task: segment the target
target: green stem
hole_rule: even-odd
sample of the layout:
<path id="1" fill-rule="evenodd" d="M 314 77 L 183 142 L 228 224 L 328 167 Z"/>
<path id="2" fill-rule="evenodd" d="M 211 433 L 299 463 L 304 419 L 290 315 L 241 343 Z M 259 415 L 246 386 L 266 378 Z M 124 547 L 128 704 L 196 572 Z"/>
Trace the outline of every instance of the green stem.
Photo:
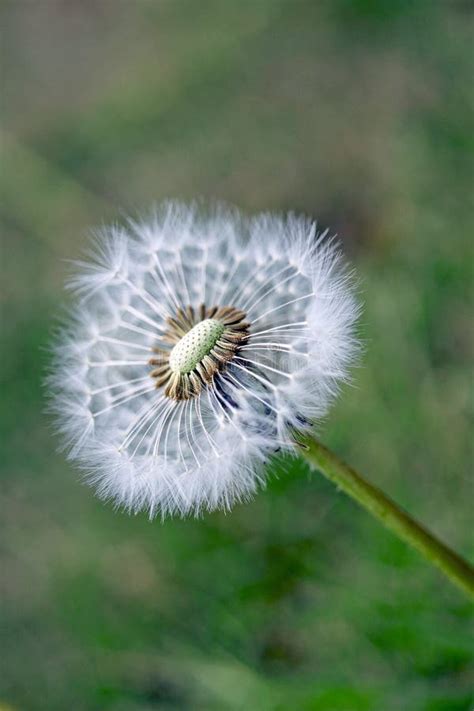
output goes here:
<path id="1" fill-rule="evenodd" d="M 455 584 L 469 595 L 474 598 L 474 569 L 469 563 L 431 534 L 428 530 L 418 523 L 380 490 L 366 480 L 329 450 L 314 439 L 311 434 L 296 434 L 296 441 L 301 445 L 303 454 L 308 461 L 338 487 L 351 497 L 400 538 L 417 550 L 425 559 L 437 567 Z"/>

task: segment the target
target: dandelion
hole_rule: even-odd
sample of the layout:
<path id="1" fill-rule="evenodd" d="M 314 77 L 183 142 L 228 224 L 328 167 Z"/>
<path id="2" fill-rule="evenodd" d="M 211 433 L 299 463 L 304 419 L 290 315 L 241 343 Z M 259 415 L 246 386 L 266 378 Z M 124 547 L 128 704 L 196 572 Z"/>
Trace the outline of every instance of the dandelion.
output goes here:
<path id="1" fill-rule="evenodd" d="M 150 516 L 194 513 L 217 508 L 229 509 L 235 501 L 249 498 L 265 479 L 264 463 L 278 450 L 294 451 L 293 430 L 303 430 L 325 414 L 358 349 L 353 331 L 358 309 L 337 245 L 310 220 L 290 215 L 285 218 L 264 214 L 249 220 L 236 211 L 219 208 L 204 213 L 199 207 L 167 202 L 144 221 L 129 221 L 127 228 L 111 227 L 98 234 L 88 260 L 77 264 L 79 271 L 69 282 L 78 300 L 56 344 L 54 372 L 50 379 L 58 424 L 71 456 L 84 469 L 100 495 L 131 511 L 147 510 Z"/>
<path id="2" fill-rule="evenodd" d="M 285 218 L 264 214 L 249 220 L 237 211 L 217 208 L 206 213 L 195 206 L 167 202 L 144 221 L 128 221 L 127 229 L 113 226 L 98 233 L 87 260 L 77 263 L 78 273 L 69 281 L 77 301 L 59 334 L 54 350 L 54 364 L 48 383 L 53 393 L 52 407 L 69 456 L 80 465 L 100 496 L 132 512 L 145 510 L 151 515 L 196 514 L 217 508 L 228 509 L 237 501 L 249 499 L 265 481 L 265 463 L 277 451 L 295 452 L 297 446 L 311 464 L 467 593 L 474 596 L 474 572 L 470 564 L 430 533 L 389 498 L 316 440 L 311 425 L 325 415 L 360 347 L 353 333 L 359 310 L 353 291 L 351 274 L 346 270 L 336 243 L 309 220 L 291 215 Z"/>

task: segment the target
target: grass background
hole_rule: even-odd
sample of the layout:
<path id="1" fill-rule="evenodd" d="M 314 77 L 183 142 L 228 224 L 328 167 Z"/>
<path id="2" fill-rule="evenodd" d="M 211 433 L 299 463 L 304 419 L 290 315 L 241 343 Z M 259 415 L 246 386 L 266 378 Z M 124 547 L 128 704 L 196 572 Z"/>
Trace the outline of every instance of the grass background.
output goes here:
<path id="1" fill-rule="evenodd" d="M 322 427 L 322 438 L 466 556 L 472 553 L 469 414 L 471 328 L 472 128 L 472 4 L 459 0 L 82 0 L 12 0 L 2 3 L 2 133 L 1 148 L 2 298 L 1 358 L 2 578 L 0 710 L 5 711 L 141 711 L 182 709 L 228 711 L 469 711 L 471 684 L 470 608 L 454 588 L 300 461 L 271 474 L 268 488 L 248 506 L 194 520 L 159 522 L 119 514 L 96 500 L 58 453 L 45 415 L 41 379 L 48 360 L 47 346 L 54 317 L 64 300 L 65 259 L 79 255 L 88 227 L 143 208 L 164 197 L 213 196 L 248 209 L 302 210 L 338 232 L 359 274 L 366 305 L 362 327 L 367 352 L 353 387 L 348 388 Z"/>

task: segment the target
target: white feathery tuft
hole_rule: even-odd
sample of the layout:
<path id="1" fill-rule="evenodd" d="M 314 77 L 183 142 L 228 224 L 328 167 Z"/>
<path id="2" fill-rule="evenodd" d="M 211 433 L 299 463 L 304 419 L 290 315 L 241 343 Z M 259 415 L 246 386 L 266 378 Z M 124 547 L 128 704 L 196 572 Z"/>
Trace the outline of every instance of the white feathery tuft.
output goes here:
<path id="1" fill-rule="evenodd" d="M 306 428 L 325 415 L 341 383 L 345 382 L 360 347 L 353 330 L 360 311 L 353 290 L 353 276 L 345 267 L 337 243 L 324 232 L 318 235 L 315 222 L 291 214 L 286 217 L 265 214 L 249 219 L 235 210 L 218 207 L 206 212 L 196 205 L 168 202 L 156 208 L 146 220 L 130 220 L 127 226 L 100 230 L 85 261 L 76 262 L 77 271 L 68 284 L 78 298 L 55 342 L 53 367 L 48 382 L 52 395 L 51 404 L 62 439 L 70 457 L 81 466 L 100 496 L 131 512 L 147 510 L 150 516 L 198 514 L 218 508 L 230 509 L 235 502 L 249 499 L 265 481 L 264 463 L 278 450 L 294 451 L 292 431 Z M 242 337 L 225 366 L 220 365 L 209 380 L 196 375 L 200 388 L 188 400 L 169 396 L 151 374 L 150 358 L 170 351 L 168 318 L 191 306 L 196 314 L 201 304 L 234 308 L 244 312 L 249 331 L 238 331 Z"/>

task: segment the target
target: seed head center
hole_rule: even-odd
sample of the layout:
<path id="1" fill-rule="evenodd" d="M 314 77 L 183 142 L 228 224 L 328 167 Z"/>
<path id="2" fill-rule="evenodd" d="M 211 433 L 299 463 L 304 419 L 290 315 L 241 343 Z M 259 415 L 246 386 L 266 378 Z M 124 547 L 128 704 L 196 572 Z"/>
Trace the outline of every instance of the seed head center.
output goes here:
<path id="1" fill-rule="evenodd" d="M 209 354 L 225 330 L 225 326 L 219 321 L 215 319 L 209 318 L 198 323 L 187 333 L 186 333 L 172 349 L 169 356 L 169 366 L 172 372 L 182 374 L 191 372 L 201 361 L 204 357 Z"/>

